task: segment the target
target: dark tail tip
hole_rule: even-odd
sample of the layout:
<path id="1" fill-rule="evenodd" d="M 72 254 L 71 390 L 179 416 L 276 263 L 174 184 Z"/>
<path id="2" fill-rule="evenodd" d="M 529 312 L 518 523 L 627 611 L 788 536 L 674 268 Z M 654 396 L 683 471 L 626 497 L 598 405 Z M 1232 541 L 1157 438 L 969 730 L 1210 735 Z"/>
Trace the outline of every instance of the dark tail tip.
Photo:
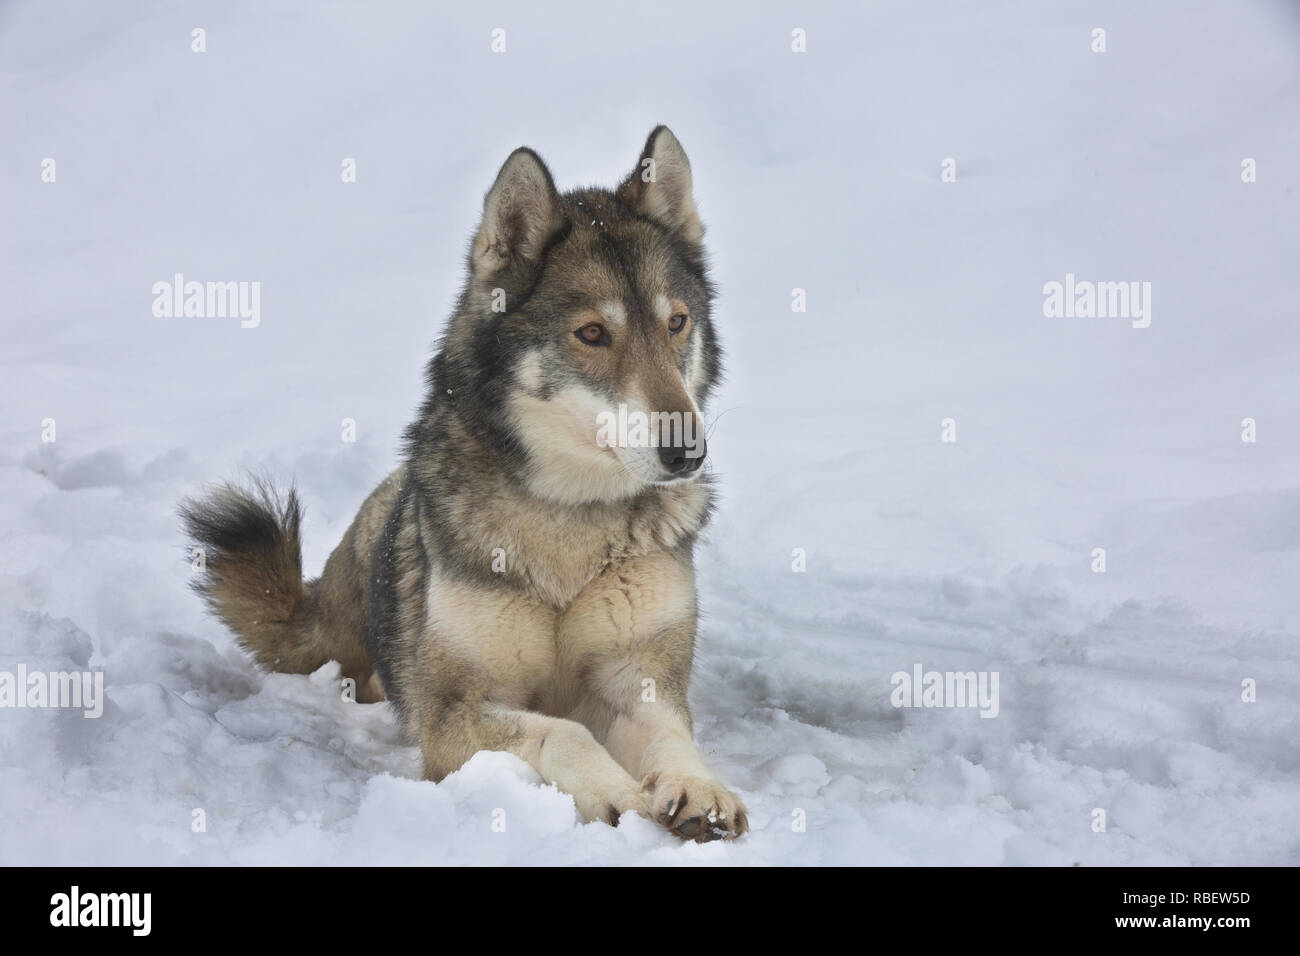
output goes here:
<path id="1" fill-rule="evenodd" d="M 254 477 L 248 489 L 225 483 L 201 498 L 188 499 L 180 505 L 179 516 L 195 550 L 190 555 L 202 572 L 193 586 L 264 666 L 272 666 L 289 652 L 296 639 L 290 624 L 304 597 L 300 543 L 302 508 L 296 492 L 291 488 L 282 498 L 268 480 Z"/>

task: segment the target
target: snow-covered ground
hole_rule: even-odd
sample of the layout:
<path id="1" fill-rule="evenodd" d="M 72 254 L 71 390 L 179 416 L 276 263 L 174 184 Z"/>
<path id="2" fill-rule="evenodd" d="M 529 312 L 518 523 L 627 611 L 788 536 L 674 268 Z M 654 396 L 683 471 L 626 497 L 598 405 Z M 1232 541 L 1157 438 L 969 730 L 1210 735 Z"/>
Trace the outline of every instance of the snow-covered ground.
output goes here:
<path id="1" fill-rule="evenodd" d="M 916 3 L 572 6 L 546 4 L 18 2 L 0 6 L 0 670 L 103 670 L 108 701 L 98 720 L 65 710 L 0 709 L 0 863 L 324 863 L 1153 864 L 1300 863 L 1300 112 L 1300 13 L 1284 2 Z M 371 486 L 389 470 L 421 389 L 421 367 L 458 286 L 465 243 L 497 165 L 520 142 L 541 150 L 563 187 L 620 178 L 656 122 L 669 122 L 690 153 L 713 256 L 729 373 L 709 445 L 723 503 L 699 557 L 704 615 L 693 698 L 705 757 L 748 803 L 755 832 L 735 844 L 683 845 L 639 817 L 614 828 L 576 824 L 572 804 L 512 757 L 483 753 L 440 785 L 424 782 L 386 707 L 340 701 L 332 665 L 312 676 L 261 675 L 193 596 L 173 506 L 204 483 L 255 467 L 297 482 L 306 500 L 305 561 L 316 574 Z M 999 714 L 891 706 L 891 675 L 914 668 L 999 673 Z M 155 318 L 151 287 L 173 277 L 261 282 L 261 320 Z M 1043 285 L 1078 278 L 1152 283 L 1150 321 L 1044 317 Z M 807 30 L 807 53 L 791 52 L 793 29 Z M 357 442 L 340 440 L 342 419 L 356 420 Z M 792 289 L 806 289 L 807 312 L 792 312 Z M 206 30 L 206 53 L 191 52 L 193 28 Z M 356 160 L 357 182 L 340 182 L 344 159 Z"/>

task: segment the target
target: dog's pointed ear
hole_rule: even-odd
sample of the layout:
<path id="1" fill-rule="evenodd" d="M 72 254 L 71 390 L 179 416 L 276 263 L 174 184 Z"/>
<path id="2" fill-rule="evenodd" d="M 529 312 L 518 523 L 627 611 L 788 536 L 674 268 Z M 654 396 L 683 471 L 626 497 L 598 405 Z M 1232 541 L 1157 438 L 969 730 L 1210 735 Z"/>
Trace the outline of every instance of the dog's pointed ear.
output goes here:
<path id="1" fill-rule="evenodd" d="M 690 163 L 679 141 L 667 126 L 660 125 L 653 130 L 648 138 L 636 168 L 619 189 L 619 198 L 633 210 L 659 223 L 690 243 L 698 243 L 703 235 L 703 228 L 694 201 Z"/>
<path id="2" fill-rule="evenodd" d="M 513 293 L 530 286 L 548 245 L 564 224 L 558 195 L 552 176 L 541 158 L 531 149 L 521 147 L 510 154 L 485 198 L 483 218 L 471 248 L 470 265 L 474 279 L 498 285 Z"/>

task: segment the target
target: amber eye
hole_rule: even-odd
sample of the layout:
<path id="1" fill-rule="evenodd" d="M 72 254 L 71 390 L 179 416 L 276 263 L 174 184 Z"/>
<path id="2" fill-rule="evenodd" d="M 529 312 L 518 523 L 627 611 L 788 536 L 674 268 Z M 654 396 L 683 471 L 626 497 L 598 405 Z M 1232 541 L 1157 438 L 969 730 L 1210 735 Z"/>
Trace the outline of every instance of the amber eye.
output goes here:
<path id="1" fill-rule="evenodd" d="M 604 326 L 598 323 L 591 323 L 576 330 L 575 334 L 580 340 L 589 345 L 597 346 L 610 344 L 610 338 Z"/>
<path id="2" fill-rule="evenodd" d="M 681 331 L 687 323 L 688 317 L 685 313 L 678 313 L 671 316 L 668 322 L 669 331 L 674 334 Z"/>

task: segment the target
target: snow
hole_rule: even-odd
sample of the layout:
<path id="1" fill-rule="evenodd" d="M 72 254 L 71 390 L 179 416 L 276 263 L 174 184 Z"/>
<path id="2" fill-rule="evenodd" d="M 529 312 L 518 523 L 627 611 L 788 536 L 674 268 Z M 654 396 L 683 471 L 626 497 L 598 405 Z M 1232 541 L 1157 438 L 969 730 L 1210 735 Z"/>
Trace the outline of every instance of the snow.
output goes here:
<path id="1" fill-rule="evenodd" d="M 68 710 L 0 709 L 0 863 L 1300 864 L 1300 409 L 1297 405 L 1300 21 L 1283 2 L 750 4 L 729 12 L 667 1 L 620 23 L 606 8 L 340 3 L 53 4 L 22 0 L 0 9 L 0 184 L 3 347 L 0 374 L 0 670 L 104 670 L 107 703 L 99 720 Z M 439 785 L 420 781 L 417 751 L 399 741 L 389 708 L 341 700 L 332 663 L 313 676 L 261 675 L 194 597 L 173 506 L 204 483 L 254 468 L 297 483 L 306 501 L 305 565 L 316 574 L 368 491 L 395 463 L 399 435 L 420 398 L 422 363 L 457 290 L 466 240 L 497 164 L 520 142 L 541 150 L 563 188 L 623 176 L 655 122 L 669 122 L 690 153 L 716 274 L 728 370 L 709 444 L 722 505 L 698 557 L 704 614 L 692 696 L 705 760 L 747 801 L 754 833 L 735 844 L 683 845 L 643 819 L 581 826 L 568 799 L 510 756 L 483 752 Z M 153 317 L 151 286 L 180 272 L 193 279 L 261 282 L 261 322 Z M 1152 282 L 1152 321 L 1044 317 L 1042 286 L 1065 278 Z M 891 706 L 891 674 L 924 670 L 999 672 L 999 712 Z M 807 29 L 808 52 L 790 52 L 793 28 Z M 207 53 L 190 52 L 192 28 L 206 29 Z M 791 312 L 792 288 L 807 289 L 807 313 Z M 40 182 L 43 158 L 56 159 L 57 182 Z M 939 441 L 942 419 L 956 420 L 957 442 Z M 490 52 L 494 27 L 506 28 L 506 53 Z M 357 422 L 357 442 L 340 441 L 341 419 Z M 1258 182 L 1240 180 L 1245 157 L 1257 160 Z M 1107 52 L 1091 52 L 1093 28 L 1106 29 Z M 346 157 L 356 158 L 357 182 L 339 181 Z M 1258 441 L 1242 442 L 1242 419 L 1257 421 Z"/>

